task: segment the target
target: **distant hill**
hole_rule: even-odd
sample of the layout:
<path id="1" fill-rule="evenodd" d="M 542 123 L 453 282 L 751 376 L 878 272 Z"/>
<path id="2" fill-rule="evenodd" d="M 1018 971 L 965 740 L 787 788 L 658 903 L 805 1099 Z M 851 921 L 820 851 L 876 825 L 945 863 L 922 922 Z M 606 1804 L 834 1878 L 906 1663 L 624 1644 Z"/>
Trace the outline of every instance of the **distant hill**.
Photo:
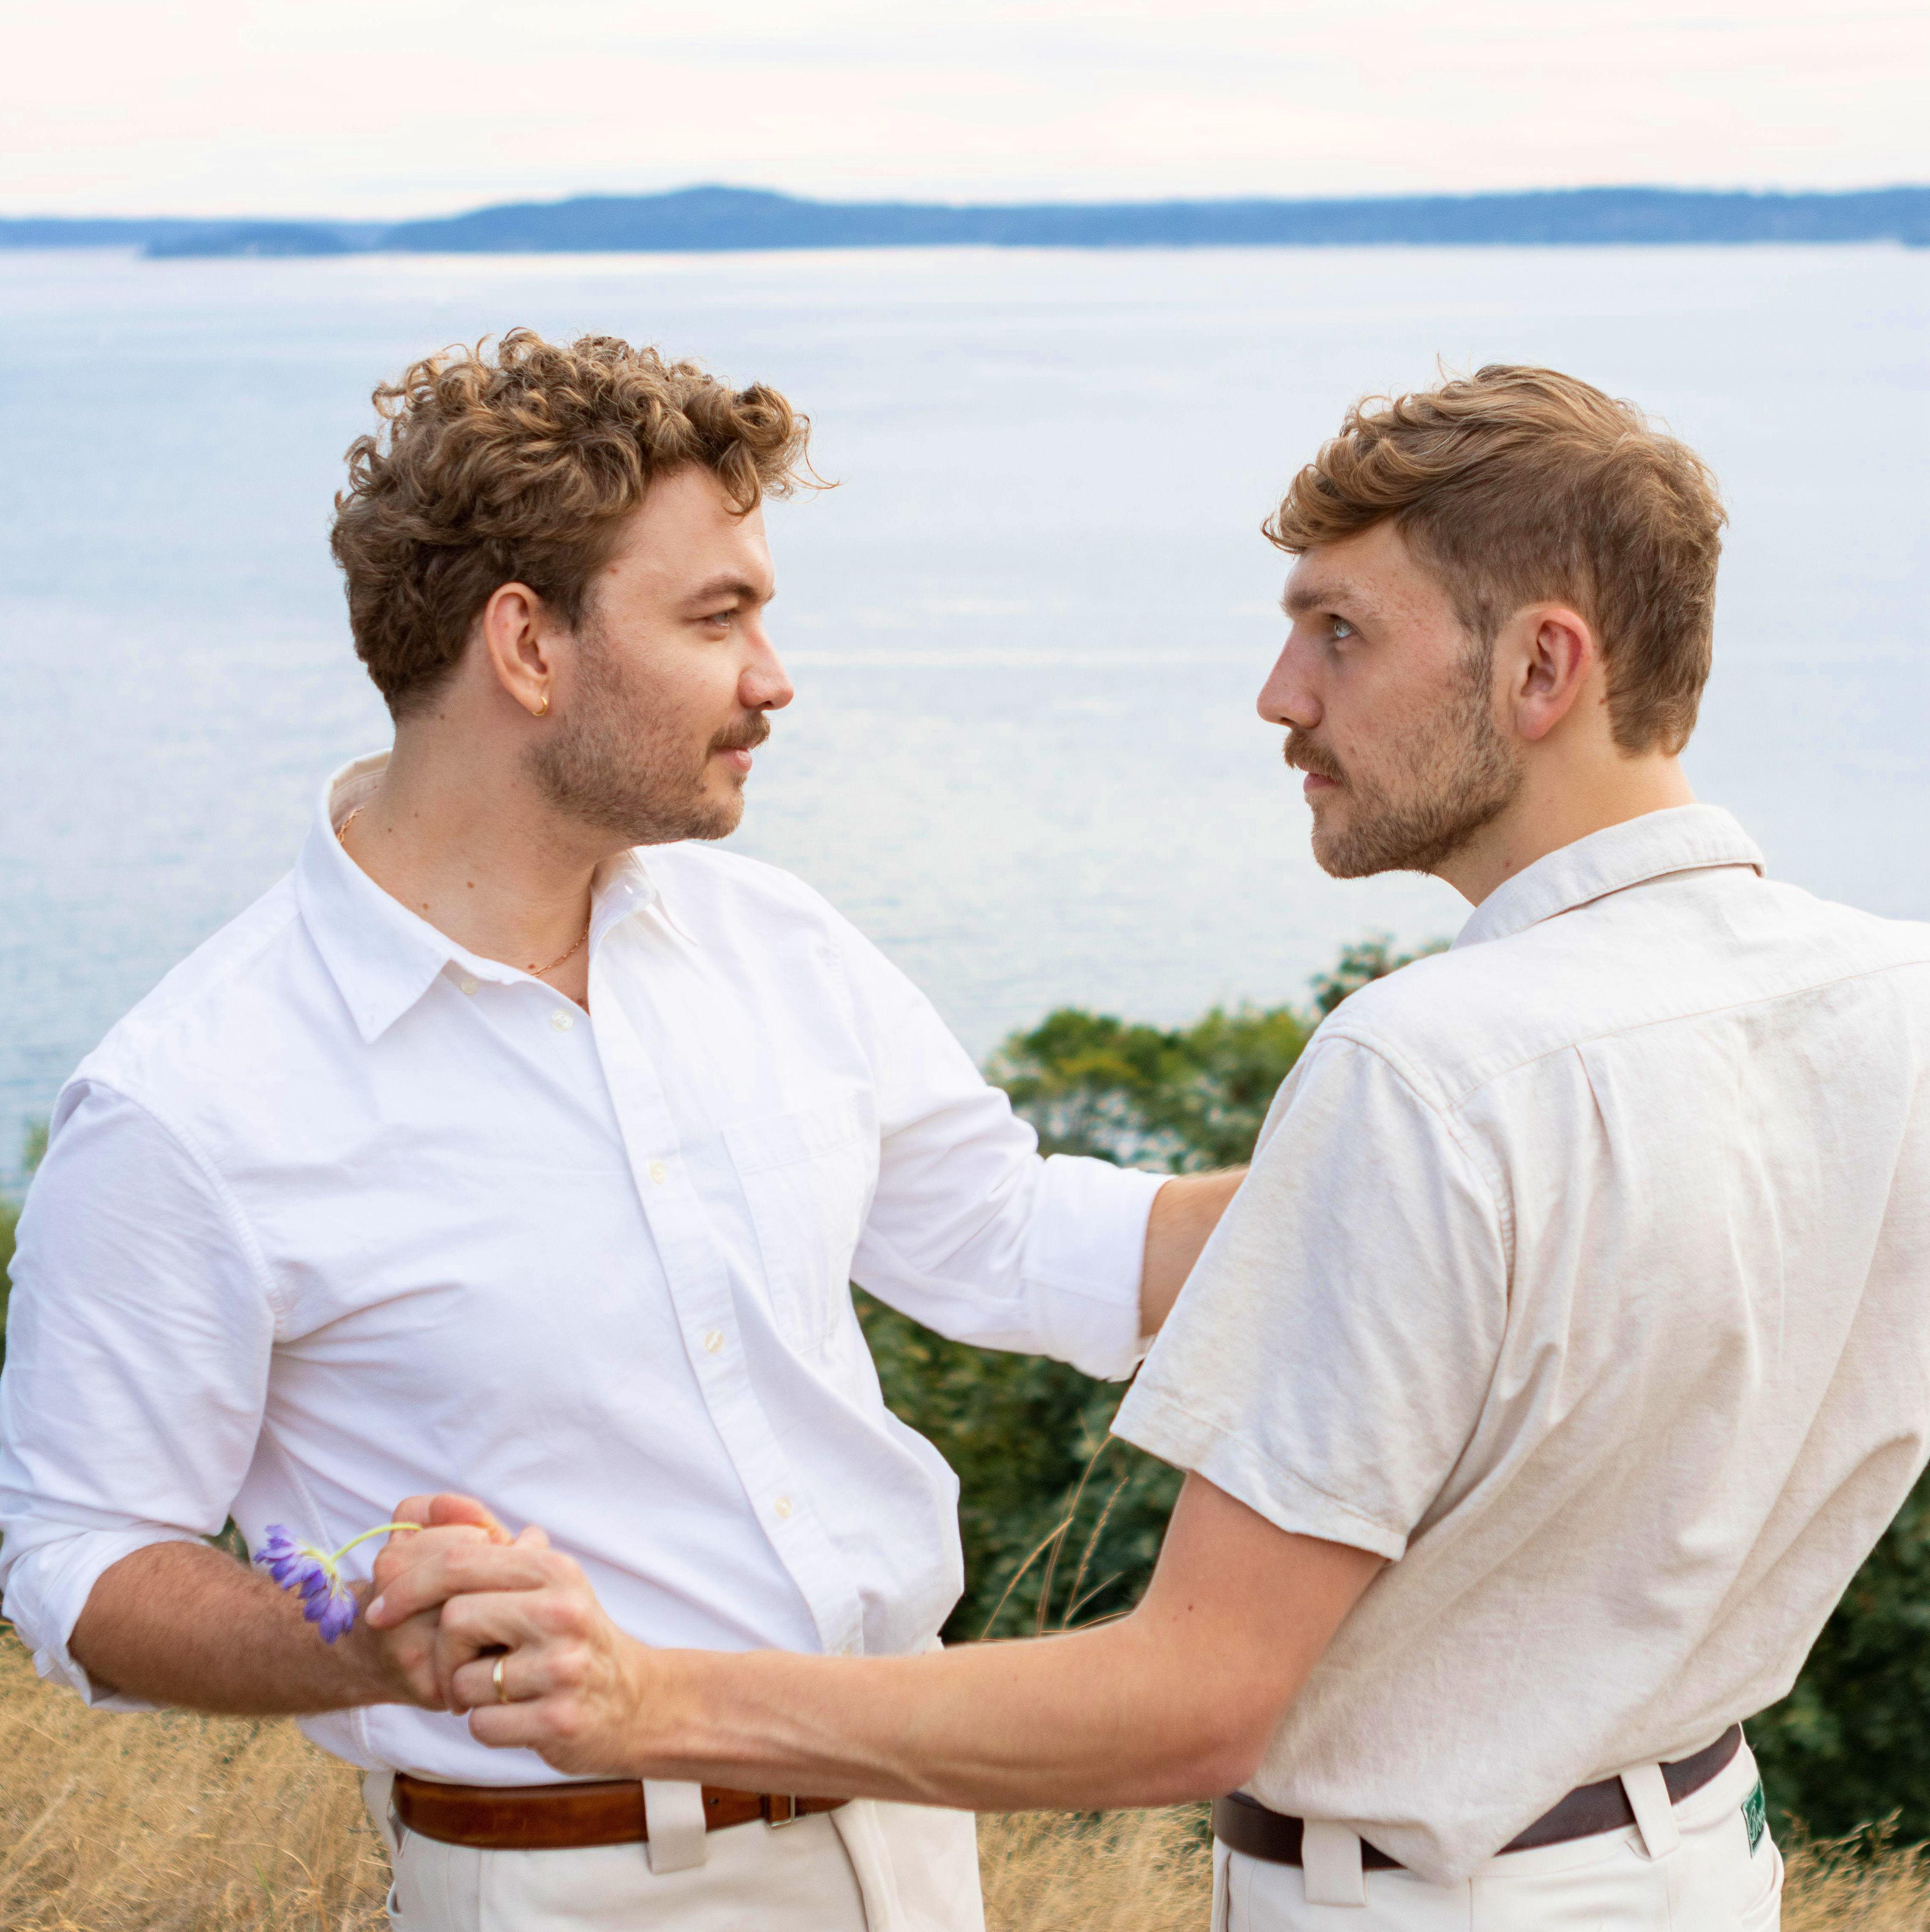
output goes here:
<path id="1" fill-rule="evenodd" d="M 1857 194 L 1761 195 L 1636 188 L 1347 200 L 1235 200 L 1006 206 L 825 202 L 736 188 L 700 188 L 646 197 L 583 196 L 557 203 L 511 205 L 391 228 L 380 247 L 427 252 L 651 251 L 942 245 L 1070 247 L 1435 244 L 1487 245 L 1844 242 L 1891 239 L 1930 244 L 1930 188 L 1902 188 Z"/>
<path id="2" fill-rule="evenodd" d="M 319 256 L 367 251 L 379 242 L 387 230 L 378 226 L 356 230 L 330 224 L 251 221 L 211 228 L 198 226 L 187 232 L 156 238 L 148 243 L 145 254 L 157 259 L 247 256 Z"/>
<path id="3" fill-rule="evenodd" d="M 1885 242 L 1930 246 L 1930 188 L 1911 187 L 1839 193 L 1763 194 L 1639 188 L 1596 188 L 1459 196 L 1307 200 L 1257 199 L 1024 206 L 826 202 L 742 188 L 709 185 L 642 196 L 584 196 L 558 202 L 500 205 L 456 216 L 386 225 L 286 222 L 0 220 L 0 248 L 139 245 L 155 256 L 334 254 L 372 251 L 447 253 L 669 252 L 962 245 L 1056 248 L 1435 245 L 1464 246 L 1814 244 Z"/>

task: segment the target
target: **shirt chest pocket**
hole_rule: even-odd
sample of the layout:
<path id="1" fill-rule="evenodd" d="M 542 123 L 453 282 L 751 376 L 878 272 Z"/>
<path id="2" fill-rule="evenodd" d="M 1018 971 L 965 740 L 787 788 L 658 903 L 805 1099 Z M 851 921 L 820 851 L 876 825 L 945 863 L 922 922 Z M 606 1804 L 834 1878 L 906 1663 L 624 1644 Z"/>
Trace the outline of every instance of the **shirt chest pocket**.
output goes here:
<path id="1" fill-rule="evenodd" d="M 781 1331 L 796 1346 L 807 1349 L 823 1343 L 850 1309 L 849 1274 L 875 1183 L 878 1152 L 876 1136 L 860 1107 L 850 1102 L 766 1118 L 727 1128 L 724 1135 L 754 1225 L 774 1315 Z"/>

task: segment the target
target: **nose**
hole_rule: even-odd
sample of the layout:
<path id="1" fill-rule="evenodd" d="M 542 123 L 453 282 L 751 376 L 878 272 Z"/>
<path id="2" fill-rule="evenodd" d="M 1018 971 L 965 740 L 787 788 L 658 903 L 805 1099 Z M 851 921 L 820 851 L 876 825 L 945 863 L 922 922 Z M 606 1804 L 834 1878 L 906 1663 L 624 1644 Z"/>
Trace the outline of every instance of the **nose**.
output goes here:
<path id="1" fill-rule="evenodd" d="M 772 641 L 760 623 L 753 651 L 740 679 L 739 698 L 745 710 L 773 710 L 787 707 L 795 695 L 794 688 Z"/>
<path id="2" fill-rule="evenodd" d="M 1311 730 L 1320 722 L 1323 710 L 1311 684 L 1302 653 L 1297 650 L 1290 633 L 1257 698 L 1257 713 L 1268 722 L 1305 730 Z"/>

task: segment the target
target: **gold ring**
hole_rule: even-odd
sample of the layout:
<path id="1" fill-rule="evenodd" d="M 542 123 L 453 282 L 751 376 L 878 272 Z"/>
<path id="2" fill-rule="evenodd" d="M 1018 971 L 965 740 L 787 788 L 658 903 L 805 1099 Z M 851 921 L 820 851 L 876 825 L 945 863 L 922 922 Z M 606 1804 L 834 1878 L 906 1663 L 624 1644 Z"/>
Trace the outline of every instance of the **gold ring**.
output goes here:
<path id="1" fill-rule="evenodd" d="M 492 1678 L 496 1700 L 499 1704 L 511 1701 L 506 1691 L 505 1683 L 505 1670 L 508 1654 L 507 1652 L 497 1654 L 493 1667 Z"/>

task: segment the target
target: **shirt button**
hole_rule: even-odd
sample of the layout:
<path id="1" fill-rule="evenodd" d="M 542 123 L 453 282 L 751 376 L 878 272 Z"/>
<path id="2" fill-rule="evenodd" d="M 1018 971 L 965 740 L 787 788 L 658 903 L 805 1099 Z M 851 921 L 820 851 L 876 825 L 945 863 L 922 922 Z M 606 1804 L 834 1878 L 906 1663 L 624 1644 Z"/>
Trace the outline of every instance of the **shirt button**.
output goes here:
<path id="1" fill-rule="evenodd" d="M 668 1180 L 668 1171 L 665 1164 L 660 1161 L 652 1161 L 647 1169 L 649 1178 L 654 1184 L 662 1185 Z"/>
<path id="2" fill-rule="evenodd" d="M 793 1504 L 788 1496 L 781 1496 L 775 1498 L 773 1505 L 774 1512 L 780 1520 L 789 1520 L 793 1512 Z"/>
<path id="3" fill-rule="evenodd" d="M 479 982 L 475 977 L 465 975 L 458 980 L 460 992 L 466 995 L 474 995 L 478 989 Z"/>
<path id="4" fill-rule="evenodd" d="M 552 1028 L 560 1033 L 569 1030 L 574 1024 L 574 1018 L 567 1010 L 559 1009 L 553 1011 L 550 1017 Z"/>
<path id="5" fill-rule="evenodd" d="M 724 1346 L 725 1338 L 721 1330 L 713 1329 L 706 1334 L 703 1339 L 705 1350 L 713 1354 L 719 1352 Z"/>

